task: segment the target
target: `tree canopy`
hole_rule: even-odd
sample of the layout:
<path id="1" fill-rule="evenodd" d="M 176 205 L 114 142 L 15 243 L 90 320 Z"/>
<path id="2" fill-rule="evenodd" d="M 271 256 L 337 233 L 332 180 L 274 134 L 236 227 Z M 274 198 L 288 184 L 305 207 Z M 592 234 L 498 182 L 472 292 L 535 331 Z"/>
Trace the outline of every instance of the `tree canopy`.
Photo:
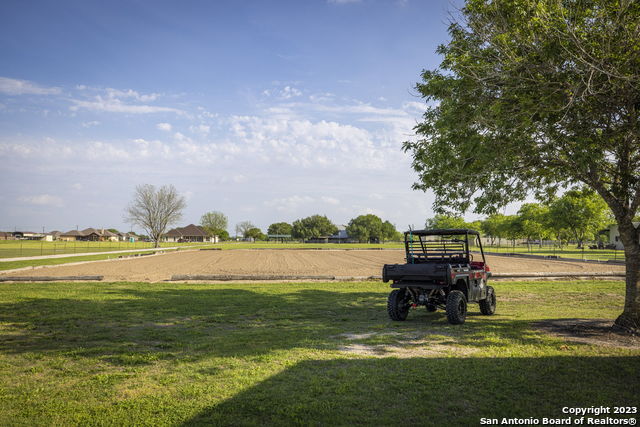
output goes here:
<path id="1" fill-rule="evenodd" d="M 291 235 L 292 233 L 292 225 L 286 222 L 277 222 L 279 223 L 274 223 L 269 226 L 268 229 L 267 233 L 270 235 Z"/>
<path id="2" fill-rule="evenodd" d="M 222 212 L 216 211 L 212 211 L 206 213 L 201 216 L 200 224 L 210 236 L 217 236 L 223 239 L 228 239 L 229 236 L 227 231 L 228 223 L 228 218 Z"/>
<path id="3" fill-rule="evenodd" d="M 373 214 L 368 214 L 366 215 L 361 215 L 352 219 L 346 227 L 346 231 L 349 237 L 356 239 L 360 242 L 380 242 L 383 238 L 383 222 L 379 217 Z"/>
<path id="4" fill-rule="evenodd" d="M 256 240 L 264 240 L 266 237 L 261 231 L 259 228 L 255 227 L 249 229 L 244 233 L 244 237 L 247 238 L 252 238 Z"/>
<path id="5" fill-rule="evenodd" d="M 313 215 L 308 217 L 294 221 L 292 225 L 292 236 L 296 238 L 305 239 L 323 237 L 327 237 L 334 234 L 338 231 L 337 227 L 325 216 L 319 215 Z"/>
<path id="6" fill-rule="evenodd" d="M 425 229 L 462 229 L 467 228 L 468 224 L 461 216 L 441 214 L 436 214 L 435 216 L 426 220 L 425 225 Z"/>
<path id="7" fill-rule="evenodd" d="M 236 234 L 240 234 L 244 237 L 248 237 L 246 235 L 247 231 L 253 228 L 256 228 L 254 224 L 249 221 L 242 221 L 236 225 Z"/>
<path id="8" fill-rule="evenodd" d="M 586 240 L 595 238 L 599 231 L 606 227 L 610 223 L 609 210 L 603 199 L 593 191 L 588 189 L 572 190 L 565 193 L 551 203 L 549 216 L 551 225 L 559 235 L 564 229 L 574 239 L 581 244 Z"/>
<path id="9" fill-rule="evenodd" d="M 434 191 L 435 209 L 441 212 L 463 212 L 472 208 L 479 213 L 495 213 L 499 207 L 533 194 L 543 200 L 550 198 L 558 189 L 581 183 L 596 191 L 605 201 L 615 217 L 625 249 L 627 280 L 624 312 L 615 322 L 623 328 L 640 329 L 640 233 L 632 222 L 640 204 L 640 2 L 629 0 L 468 0 L 449 30 L 451 40 L 437 49 L 444 58 L 438 70 L 424 70 L 417 89 L 429 104 L 423 121 L 416 126 L 417 140 L 404 142 L 404 147 L 413 157 L 413 167 L 419 176 L 413 188 Z"/>

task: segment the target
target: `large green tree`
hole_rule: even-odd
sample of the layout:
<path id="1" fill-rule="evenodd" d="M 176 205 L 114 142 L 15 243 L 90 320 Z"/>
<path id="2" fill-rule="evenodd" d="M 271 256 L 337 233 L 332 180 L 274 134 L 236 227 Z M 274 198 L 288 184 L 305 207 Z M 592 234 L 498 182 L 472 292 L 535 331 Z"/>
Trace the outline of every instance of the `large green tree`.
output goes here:
<path id="1" fill-rule="evenodd" d="M 291 235 L 292 233 L 292 225 L 288 223 L 284 222 L 280 222 L 278 223 L 274 223 L 269 226 L 268 229 L 267 233 L 270 235 Z"/>
<path id="2" fill-rule="evenodd" d="M 468 0 L 449 29 L 451 40 L 437 49 L 444 59 L 438 69 L 424 71 L 417 89 L 429 104 L 423 120 L 416 128 L 419 139 L 405 143 L 404 148 L 413 155 L 413 166 L 420 178 L 414 187 L 435 192 L 435 207 L 441 211 L 464 211 L 473 206 L 476 212 L 491 213 L 510 202 L 524 199 L 532 193 L 540 198 L 551 195 L 560 187 L 580 183 L 594 189 L 609 206 L 619 227 L 626 258 L 626 293 L 623 313 L 616 320 L 616 325 L 633 330 L 640 330 L 640 233 L 631 220 L 637 214 L 640 201 L 640 2 L 630 0 Z"/>
<path id="3" fill-rule="evenodd" d="M 461 229 L 468 228 L 468 224 L 461 216 L 442 214 L 436 214 L 435 216 L 426 220 L 425 225 L 425 229 Z"/>
<path id="4" fill-rule="evenodd" d="M 403 239 L 403 235 L 397 231 L 396 227 L 388 220 L 382 223 L 382 236 L 383 242 L 386 240 L 395 240 L 400 241 Z"/>
<path id="5" fill-rule="evenodd" d="M 486 219 L 481 222 L 481 229 L 485 236 L 489 236 L 491 241 L 491 245 L 495 245 L 495 239 L 498 239 L 498 244 L 500 244 L 501 239 L 506 237 L 504 228 L 503 224 L 504 224 L 506 220 L 506 216 L 503 214 L 491 214 Z"/>
<path id="6" fill-rule="evenodd" d="M 244 233 L 243 237 L 246 238 L 252 238 L 255 240 L 265 240 L 266 236 L 262 233 L 260 229 L 256 227 L 254 227 L 249 229 Z"/>
<path id="7" fill-rule="evenodd" d="M 338 230 L 336 226 L 325 216 L 319 215 L 312 215 L 312 216 L 297 220 L 292 225 L 292 236 L 296 238 L 307 239 L 321 237 L 326 237 L 335 234 Z"/>
<path id="8" fill-rule="evenodd" d="M 365 215 L 361 215 L 352 219 L 346 227 L 346 231 L 349 237 L 357 239 L 360 242 L 366 242 L 379 241 L 383 239 L 383 222 L 379 217 L 373 214 L 369 214 Z"/>
<path id="9" fill-rule="evenodd" d="M 586 239 L 594 239 L 597 235 L 599 231 L 606 227 L 610 220 L 609 215 L 609 210 L 603 199 L 593 191 L 589 189 L 584 189 L 580 190 L 571 190 L 565 193 L 550 204 L 550 222 L 552 226 L 559 234 L 566 230 L 574 240 L 575 239 L 581 246 Z"/>
<path id="10" fill-rule="evenodd" d="M 552 233 L 549 223 L 549 209 L 547 206 L 537 203 L 525 203 L 519 209 L 516 221 L 520 232 L 523 238 L 527 239 L 527 244 L 530 244 L 530 241 L 535 239 L 539 240 L 540 246 L 542 246 L 542 240 L 550 237 Z"/>
<path id="11" fill-rule="evenodd" d="M 203 214 L 200 220 L 200 224 L 210 236 L 217 236 L 223 239 L 228 239 L 229 236 L 227 231 L 228 223 L 228 217 L 221 212 L 217 211 L 211 211 Z"/>

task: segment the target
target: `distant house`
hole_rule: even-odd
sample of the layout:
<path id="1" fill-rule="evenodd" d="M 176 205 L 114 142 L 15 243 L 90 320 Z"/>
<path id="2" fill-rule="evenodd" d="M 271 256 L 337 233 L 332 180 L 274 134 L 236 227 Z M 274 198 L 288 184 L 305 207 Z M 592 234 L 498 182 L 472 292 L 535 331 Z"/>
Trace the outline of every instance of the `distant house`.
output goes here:
<path id="1" fill-rule="evenodd" d="M 12 233 L 15 239 L 24 240 L 42 240 L 44 237 L 44 233 L 33 232 L 29 231 L 15 231 Z"/>
<path id="2" fill-rule="evenodd" d="M 60 235 L 62 234 L 62 232 L 57 230 L 55 230 L 47 233 L 45 234 L 52 236 L 52 240 L 58 240 Z"/>
<path id="3" fill-rule="evenodd" d="M 59 240 L 70 241 L 117 241 L 119 237 L 115 234 L 105 229 L 100 229 L 88 228 L 80 231 L 78 230 L 71 230 L 65 233 L 61 233 L 58 237 Z"/>
<path id="4" fill-rule="evenodd" d="M 117 241 L 118 237 L 115 233 L 109 232 L 111 231 L 104 229 L 100 229 L 88 228 L 81 231 L 85 238 L 84 240 L 93 241 Z"/>
<path id="5" fill-rule="evenodd" d="M 358 240 L 351 238 L 348 234 L 346 230 L 346 226 L 342 225 L 337 225 L 338 232 L 328 238 L 328 243 L 358 243 Z"/>
<path id="6" fill-rule="evenodd" d="M 624 245 L 623 245 L 621 240 L 620 237 L 619 229 L 617 224 L 614 224 L 609 226 L 609 243 L 616 246 L 615 247 L 615 248 L 620 250 L 624 249 Z M 640 225 L 640 222 L 634 222 L 633 224 L 637 229 Z"/>
<path id="7" fill-rule="evenodd" d="M 70 231 L 60 234 L 59 239 L 59 240 L 66 241 L 77 241 L 84 240 L 84 235 L 78 230 L 70 230 Z"/>
<path id="8" fill-rule="evenodd" d="M 15 238 L 11 232 L 4 232 L 0 231 L 0 240 L 15 240 Z"/>
<path id="9" fill-rule="evenodd" d="M 189 226 L 175 228 L 166 233 L 163 237 L 163 241 L 168 242 L 207 242 L 216 243 L 219 241 L 217 236 L 210 237 L 202 227 L 193 224 L 187 225 Z"/>
<path id="10" fill-rule="evenodd" d="M 130 242 L 132 241 L 134 242 L 140 239 L 139 238 L 134 232 L 128 233 L 118 232 L 113 234 L 117 235 L 116 236 L 117 240 Z"/>
<path id="11" fill-rule="evenodd" d="M 307 240 L 307 243 L 358 243 L 358 240 L 350 237 L 347 232 L 345 225 L 337 225 L 338 231 L 334 234 L 330 236 L 323 236 L 312 238 Z"/>

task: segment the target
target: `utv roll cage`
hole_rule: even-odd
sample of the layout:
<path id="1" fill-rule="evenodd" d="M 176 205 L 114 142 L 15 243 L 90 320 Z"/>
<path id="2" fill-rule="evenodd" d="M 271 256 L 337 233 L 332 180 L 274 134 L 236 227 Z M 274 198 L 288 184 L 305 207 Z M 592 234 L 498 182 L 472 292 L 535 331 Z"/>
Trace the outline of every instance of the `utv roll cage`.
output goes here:
<path id="1" fill-rule="evenodd" d="M 470 235 L 476 241 L 481 253 L 481 257 L 484 261 L 484 254 L 479 232 L 468 229 L 437 229 L 433 230 L 410 230 L 404 233 L 405 237 L 405 245 L 407 264 L 418 264 L 435 262 L 440 263 L 446 262 L 453 264 L 468 264 L 472 261 L 473 257 L 470 253 Z"/>

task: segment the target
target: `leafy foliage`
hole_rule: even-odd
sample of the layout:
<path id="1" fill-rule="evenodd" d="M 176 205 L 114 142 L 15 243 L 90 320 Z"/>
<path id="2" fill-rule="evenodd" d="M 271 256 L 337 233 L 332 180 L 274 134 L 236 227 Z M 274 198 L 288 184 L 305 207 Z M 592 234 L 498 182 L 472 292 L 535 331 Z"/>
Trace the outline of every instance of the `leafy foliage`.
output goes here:
<path id="1" fill-rule="evenodd" d="M 314 215 L 294 221 L 292 225 L 292 236 L 296 238 L 307 239 L 328 236 L 335 234 L 338 230 L 336 226 L 325 216 L 319 215 Z"/>
<path id="2" fill-rule="evenodd" d="M 251 229 L 256 227 L 249 221 L 242 221 L 236 225 L 236 234 L 243 235 L 241 236 L 246 237 L 246 233 Z"/>
<path id="3" fill-rule="evenodd" d="M 269 235 L 291 235 L 292 233 L 292 225 L 286 222 L 281 222 L 272 224 L 268 227 L 268 231 L 267 231 Z"/>
<path id="4" fill-rule="evenodd" d="M 437 49 L 444 58 L 438 70 L 424 70 L 417 89 L 429 104 L 423 120 L 415 129 L 420 139 L 404 142 L 404 149 L 413 155 L 413 167 L 419 178 L 413 188 L 433 191 L 438 212 L 463 212 L 473 207 L 476 212 L 495 213 L 498 208 L 516 200 L 523 200 L 532 193 L 542 200 L 548 200 L 559 188 L 581 183 L 596 191 L 606 202 L 614 214 L 626 252 L 627 294 L 624 313 L 616 322 L 623 327 L 640 330 L 640 231 L 631 223 L 640 205 L 640 2 L 628 0 L 539 0 L 467 0 L 460 21 L 452 23 L 449 29 L 451 40 Z"/>
<path id="5" fill-rule="evenodd" d="M 244 233 L 244 237 L 247 238 L 252 238 L 256 240 L 265 240 L 266 236 L 262 233 L 260 229 L 256 227 L 253 227 L 248 230 Z"/>
<path id="6" fill-rule="evenodd" d="M 549 208 L 544 205 L 536 203 L 526 203 L 521 206 L 518 212 L 517 218 L 514 224 L 518 229 L 520 235 L 529 241 L 534 239 L 541 240 L 550 238 L 552 233 L 549 224 Z"/>
<path id="7" fill-rule="evenodd" d="M 200 224 L 211 236 L 215 235 L 219 237 L 228 239 L 228 233 L 226 230 L 228 226 L 228 217 L 221 212 L 217 211 L 212 211 L 206 213 L 201 217 Z"/>
<path id="8" fill-rule="evenodd" d="M 383 222 L 378 216 L 371 214 L 361 215 L 351 220 L 347 226 L 346 229 L 347 234 L 352 238 L 356 239 L 360 242 L 370 242 L 381 241 L 383 238 Z"/>
<path id="9" fill-rule="evenodd" d="M 558 234 L 566 230 L 570 235 L 574 239 L 581 243 L 588 239 L 593 239 L 601 229 L 605 227 L 610 221 L 608 208 L 606 204 L 598 194 L 589 189 L 573 190 L 567 192 L 551 203 L 549 221 Z"/>
<path id="10" fill-rule="evenodd" d="M 395 226 L 388 220 L 382 223 L 382 237 L 383 241 L 388 240 L 392 240 L 401 241 L 403 238 L 402 233 L 398 232 Z"/>
<path id="11" fill-rule="evenodd" d="M 468 224 L 461 216 L 457 216 L 442 214 L 437 214 L 432 218 L 428 218 L 425 223 L 425 229 L 460 229 L 467 228 Z"/>

